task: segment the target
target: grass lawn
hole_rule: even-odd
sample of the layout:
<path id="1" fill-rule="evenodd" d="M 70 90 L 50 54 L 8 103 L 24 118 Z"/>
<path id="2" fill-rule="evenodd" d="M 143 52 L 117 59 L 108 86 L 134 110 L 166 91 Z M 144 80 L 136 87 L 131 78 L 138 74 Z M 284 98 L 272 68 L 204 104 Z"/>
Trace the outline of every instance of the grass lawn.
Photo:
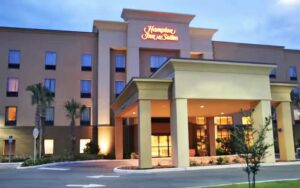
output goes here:
<path id="1" fill-rule="evenodd" d="M 296 181 L 288 181 L 278 182 L 262 183 L 257 183 L 256 188 L 300 188 L 300 180 Z M 248 188 L 248 184 L 242 184 L 236 185 L 236 184 L 234 185 L 223 186 L 213 187 L 208 187 L 211 188 Z"/>

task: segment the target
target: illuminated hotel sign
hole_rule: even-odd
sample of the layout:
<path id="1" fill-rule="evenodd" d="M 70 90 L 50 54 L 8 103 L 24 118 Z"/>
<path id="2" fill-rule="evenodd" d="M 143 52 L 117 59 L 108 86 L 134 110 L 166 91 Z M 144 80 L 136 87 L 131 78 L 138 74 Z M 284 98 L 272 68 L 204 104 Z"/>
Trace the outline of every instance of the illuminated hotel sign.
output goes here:
<path id="1" fill-rule="evenodd" d="M 149 26 L 144 27 L 143 34 L 141 35 L 141 39 L 146 40 L 164 41 L 178 41 L 179 39 L 179 35 L 178 37 L 176 29 L 171 28 L 167 27 L 157 27 L 153 25 L 149 25 Z"/>

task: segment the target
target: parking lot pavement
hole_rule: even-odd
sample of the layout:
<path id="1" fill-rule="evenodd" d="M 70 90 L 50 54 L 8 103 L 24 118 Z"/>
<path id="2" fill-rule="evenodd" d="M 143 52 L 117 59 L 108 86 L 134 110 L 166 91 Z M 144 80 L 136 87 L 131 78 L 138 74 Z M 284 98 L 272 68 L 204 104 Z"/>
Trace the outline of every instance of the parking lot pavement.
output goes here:
<path id="1" fill-rule="evenodd" d="M 242 182 L 246 181 L 246 175 L 241 168 L 225 169 L 201 170 L 178 172 L 159 173 L 147 174 L 118 174 L 111 172 L 114 167 L 128 164 L 128 161 L 105 161 L 99 162 L 77 164 L 68 164 L 32 169 L 24 169 L 20 170 L 12 169 L 0 169 L 0 188 L 16 188 L 20 187 L 25 188 L 39 188 L 80 187 L 84 188 L 93 187 L 102 187 L 115 188 L 119 187 L 126 188 L 151 188 L 155 187 L 168 188 L 181 188 L 208 185 L 225 184 L 229 183 Z M 295 165 L 291 166 L 284 166 L 262 167 L 262 169 L 258 176 L 258 180 L 291 179 L 296 179 L 300 178 L 300 165 Z"/>

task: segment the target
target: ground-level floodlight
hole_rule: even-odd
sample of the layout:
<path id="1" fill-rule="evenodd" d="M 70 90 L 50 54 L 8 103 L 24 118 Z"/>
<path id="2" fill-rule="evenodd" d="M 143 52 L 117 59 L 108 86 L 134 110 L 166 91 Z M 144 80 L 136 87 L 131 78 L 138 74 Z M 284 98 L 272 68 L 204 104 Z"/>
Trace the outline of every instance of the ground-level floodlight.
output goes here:
<path id="1" fill-rule="evenodd" d="M 34 147 L 34 151 L 33 156 L 34 164 L 35 162 L 37 153 L 36 148 L 37 150 L 36 145 L 36 140 L 39 135 L 39 130 L 36 128 L 34 128 L 33 131 Z"/>

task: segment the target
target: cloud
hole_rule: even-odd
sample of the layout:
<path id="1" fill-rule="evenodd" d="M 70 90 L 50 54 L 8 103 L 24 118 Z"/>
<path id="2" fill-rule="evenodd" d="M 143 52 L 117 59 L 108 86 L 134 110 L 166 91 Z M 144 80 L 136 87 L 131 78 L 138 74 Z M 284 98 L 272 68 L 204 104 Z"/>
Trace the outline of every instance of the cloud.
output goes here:
<path id="1" fill-rule="evenodd" d="M 300 0 L 279 0 L 278 2 L 280 5 L 289 6 L 300 5 Z"/>

